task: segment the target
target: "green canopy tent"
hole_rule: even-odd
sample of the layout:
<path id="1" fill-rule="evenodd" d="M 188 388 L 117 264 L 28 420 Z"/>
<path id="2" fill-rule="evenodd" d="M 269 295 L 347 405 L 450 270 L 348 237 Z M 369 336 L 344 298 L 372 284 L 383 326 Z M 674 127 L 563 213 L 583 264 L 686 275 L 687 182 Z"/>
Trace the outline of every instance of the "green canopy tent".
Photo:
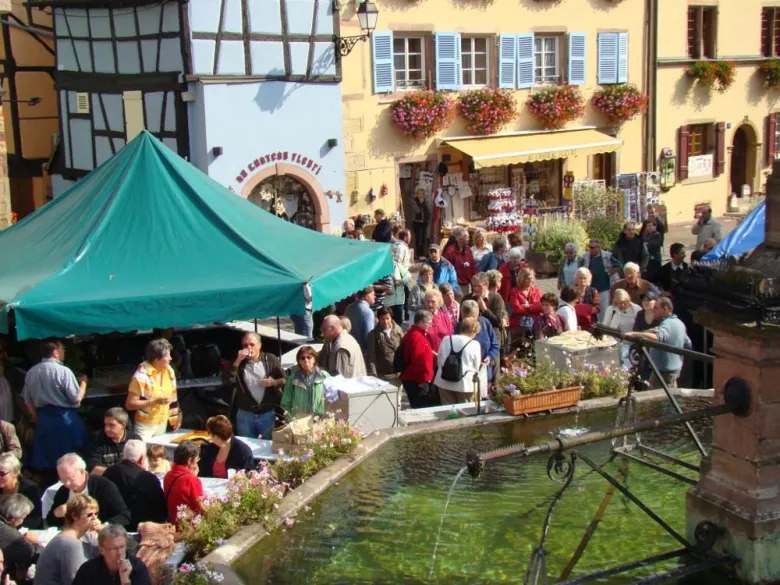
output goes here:
<path id="1" fill-rule="evenodd" d="M 304 313 L 306 282 L 311 285 L 313 310 L 324 307 L 393 272 L 390 245 L 354 241 L 314 232 L 283 221 L 216 183 L 144 131 L 123 149 L 57 199 L 0 234 L 0 331 L 8 332 L 8 312 L 13 308 L 18 339 L 119 332 L 170 326 L 181 327 L 234 320 Z"/>

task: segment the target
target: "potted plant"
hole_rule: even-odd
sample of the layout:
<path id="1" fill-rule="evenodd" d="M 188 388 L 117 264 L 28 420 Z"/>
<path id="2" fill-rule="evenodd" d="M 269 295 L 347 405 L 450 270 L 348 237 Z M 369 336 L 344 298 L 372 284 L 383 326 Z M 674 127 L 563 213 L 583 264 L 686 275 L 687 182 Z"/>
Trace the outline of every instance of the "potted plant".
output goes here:
<path id="1" fill-rule="evenodd" d="M 495 89 L 486 87 L 465 92 L 458 97 L 458 102 L 460 113 L 465 119 L 469 130 L 476 134 L 492 134 L 497 132 L 514 118 L 516 114 L 516 103 L 511 91 L 503 89 Z"/>
<path id="2" fill-rule="evenodd" d="M 722 61 L 697 61 L 690 66 L 687 71 L 688 76 L 693 78 L 700 84 L 707 87 L 714 88 L 720 93 L 725 92 L 733 83 L 735 79 L 735 63 L 728 61 Z"/>
<path id="3" fill-rule="evenodd" d="M 780 87 L 780 59 L 773 59 L 763 63 L 760 67 L 759 71 L 764 80 L 766 87 L 772 89 L 776 89 Z"/>
<path id="4" fill-rule="evenodd" d="M 526 104 L 531 114 L 538 119 L 545 129 L 559 129 L 583 115 L 585 107 L 584 98 L 578 87 L 566 84 L 559 87 L 547 88 L 529 95 Z"/>
<path id="5" fill-rule="evenodd" d="M 391 107 L 391 119 L 393 123 L 404 135 L 414 138 L 429 138 L 446 127 L 453 117 L 453 105 L 451 100 L 445 93 L 426 90 L 421 90 L 407 93 L 401 99 L 394 101 Z"/>
<path id="6" fill-rule="evenodd" d="M 613 123 L 618 125 L 630 120 L 646 111 L 648 103 L 648 96 L 640 91 L 634 84 L 619 84 L 607 86 L 594 93 L 591 101 L 594 107 L 600 111 Z"/>
<path id="7" fill-rule="evenodd" d="M 520 362 L 511 362 L 507 368 L 502 368 L 499 378 L 498 387 L 502 393 L 502 399 L 506 413 L 513 415 L 518 415 L 535 413 L 570 407 L 577 405 L 580 399 L 582 388 L 577 384 L 574 374 L 569 370 L 555 367 L 550 360 L 546 359 L 534 368 L 524 365 Z"/>

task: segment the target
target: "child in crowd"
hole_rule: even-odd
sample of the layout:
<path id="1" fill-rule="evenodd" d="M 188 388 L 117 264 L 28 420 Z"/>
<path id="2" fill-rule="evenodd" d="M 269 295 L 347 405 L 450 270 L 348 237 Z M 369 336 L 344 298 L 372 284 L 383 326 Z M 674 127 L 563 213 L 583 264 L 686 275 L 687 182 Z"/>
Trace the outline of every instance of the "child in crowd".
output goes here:
<path id="1" fill-rule="evenodd" d="M 546 293 L 541 298 L 540 305 L 541 303 L 542 313 L 536 317 L 533 325 L 534 339 L 541 340 L 559 335 L 563 332 L 568 330 L 567 323 L 555 312 L 558 308 L 558 297 L 553 293 Z"/>
<path id="2" fill-rule="evenodd" d="M 566 286 L 561 290 L 560 297 L 560 302 L 557 310 L 557 314 L 566 325 L 566 331 L 573 331 L 578 329 L 577 314 L 574 305 L 578 296 L 577 290 L 572 286 Z"/>
<path id="3" fill-rule="evenodd" d="M 170 463 L 166 458 L 166 453 L 164 447 L 158 444 L 150 444 L 147 449 L 147 456 L 149 471 L 156 473 L 167 473 L 170 469 Z"/>

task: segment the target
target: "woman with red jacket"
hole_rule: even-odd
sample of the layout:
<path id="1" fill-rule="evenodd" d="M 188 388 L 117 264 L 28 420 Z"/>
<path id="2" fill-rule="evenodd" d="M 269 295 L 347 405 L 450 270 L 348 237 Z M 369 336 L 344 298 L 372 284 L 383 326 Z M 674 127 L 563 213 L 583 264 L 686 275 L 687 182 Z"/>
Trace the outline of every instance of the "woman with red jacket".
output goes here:
<path id="1" fill-rule="evenodd" d="M 203 496 L 202 482 L 198 476 L 200 455 L 200 447 L 192 441 L 183 441 L 175 450 L 171 470 L 164 476 L 163 489 L 167 505 L 170 524 L 178 525 L 178 507 L 184 505 L 192 511 L 199 514 L 203 512 L 200 500 Z"/>
<path id="2" fill-rule="evenodd" d="M 477 271 L 477 264 L 474 258 L 472 250 L 469 245 L 469 232 L 463 227 L 458 226 L 452 230 L 452 237 L 455 239 L 455 243 L 446 247 L 443 256 L 454 266 L 457 277 L 458 285 L 462 295 L 470 294 L 471 280 Z"/>
<path id="3" fill-rule="evenodd" d="M 400 343 L 404 359 L 404 366 L 399 376 L 412 408 L 421 408 L 438 405 L 438 399 L 432 383 L 434 374 L 433 367 L 434 362 L 432 349 L 427 334 L 433 322 L 433 315 L 427 309 L 416 312 L 414 319 L 414 324 L 405 335 Z"/>
<path id="4" fill-rule="evenodd" d="M 518 286 L 511 289 L 509 300 L 512 310 L 510 321 L 511 336 L 513 344 L 524 339 L 532 336 L 531 332 L 535 317 L 542 313 L 541 301 L 542 291 L 534 285 L 535 273 L 532 269 L 522 269 L 517 276 Z"/>
<path id="5" fill-rule="evenodd" d="M 432 321 L 431 325 L 427 330 L 426 336 L 434 353 L 437 353 L 442 340 L 454 332 L 451 319 L 449 313 L 441 308 L 443 301 L 442 293 L 437 289 L 426 291 L 424 299 L 425 310 L 429 312 L 432 316 Z"/>
<path id="6" fill-rule="evenodd" d="M 528 268 L 528 264 L 524 260 L 524 249 L 516 247 L 511 249 L 508 254 L 508 261 L 503 264 L 499 267 L 499 271 L 502 275 L 500 293 L 505 302 L 509 307 L 511 290 L 519 285 L 519 275 L 522 270 Z"/>

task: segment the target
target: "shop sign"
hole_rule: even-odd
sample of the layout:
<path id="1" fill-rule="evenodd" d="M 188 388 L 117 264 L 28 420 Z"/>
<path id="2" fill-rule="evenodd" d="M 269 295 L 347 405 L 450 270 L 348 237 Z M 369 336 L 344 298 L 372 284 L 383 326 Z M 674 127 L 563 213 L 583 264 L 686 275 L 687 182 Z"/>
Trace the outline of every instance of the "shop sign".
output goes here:
<path id="1" fill-rule="evenodd" d="M 321 165 L 315 162 L 313 158 L 307 157 L 299 153 L 286 151 L 279 151 L 261 156 L 248 163 L 236 178 L 236 182 L 241 183 L 251 174 L 263 167 L 272 164 L 280 162 L 289 162 L 300 166 L 310 171 L 312 175 L 318 175 L 322 169 Z"/>
<path id="2" fill-rule="evenodd" d="M 688 178 L 697 177 L 712 176 L 713 172 L 713 161 L 714 155 L 712 154 L 705 155 L 693 156 L 688 158 Z"/>
<path id="3" fill-rule="evenodd" d="M 550 153 L 545 152 L 541 153 L 529 154 L 527 158 L 527 162 L 534 162 L 546 160 L 550 159 Z M 575 156 L 576 152 L 576 149 L 572 149 L 570 150 L 556 151 L 554 158 L 562 159 Z"/>

